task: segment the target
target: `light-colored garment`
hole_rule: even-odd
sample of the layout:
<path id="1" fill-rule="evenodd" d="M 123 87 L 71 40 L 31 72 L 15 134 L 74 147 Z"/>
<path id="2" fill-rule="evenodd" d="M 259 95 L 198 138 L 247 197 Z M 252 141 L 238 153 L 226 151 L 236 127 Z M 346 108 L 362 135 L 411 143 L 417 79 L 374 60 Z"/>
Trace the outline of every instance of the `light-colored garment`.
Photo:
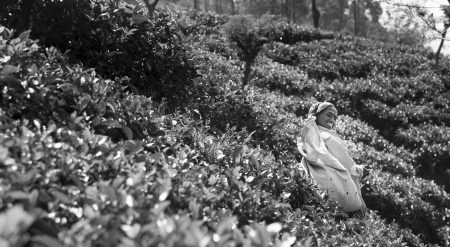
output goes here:
<path id="1" fill-rule="evenodd" d="M 308 173 L 317 183 L 318 186 L 327 191 L 331 199 L 337 202 L 344 212 L 354 212 L 358 210 L 365 212 L 366 207 L 362 197 L 359 180 L 362 176 L 362 166 L 357 166 L 349 154 L 347 146 L 345 141 L 338 137 L 336 133 L 332 131 L 317 125 L 315 121 L 315 117 L 310 117 L 306 122 L 300 136 L 297 141 L 298 148 L 303 157 L 302 162 Z"/>

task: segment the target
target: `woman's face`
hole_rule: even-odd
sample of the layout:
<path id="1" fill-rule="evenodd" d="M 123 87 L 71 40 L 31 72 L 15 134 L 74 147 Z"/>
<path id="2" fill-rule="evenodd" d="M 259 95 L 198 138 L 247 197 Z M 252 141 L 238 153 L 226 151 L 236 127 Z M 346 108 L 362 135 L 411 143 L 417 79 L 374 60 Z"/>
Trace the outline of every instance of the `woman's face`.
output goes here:
<path id="1" fill-rule="evenodd" d="M 337 111 L 334 106 L 329 106 L 324 110 L 316 117 L 316 121 L 317 125 L 319 125 L 328 129 L 330 129 L 334 126 L 337 116 Z"/>

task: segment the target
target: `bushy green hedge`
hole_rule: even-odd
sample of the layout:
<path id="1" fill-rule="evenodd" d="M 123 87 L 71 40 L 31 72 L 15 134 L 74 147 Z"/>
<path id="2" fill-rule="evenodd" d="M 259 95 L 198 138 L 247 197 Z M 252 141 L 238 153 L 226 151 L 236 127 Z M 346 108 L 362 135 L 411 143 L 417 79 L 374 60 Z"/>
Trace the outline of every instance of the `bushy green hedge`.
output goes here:
<path id="1" fill-rule="evenodd" d="M 349 40 L 341 38 L 327 39 L 307 43 L 301 42 L 294 45 L 290 45 L 279 43 L 274 43 L 267 55 L 275 61 L 285 64 L 294 65 L 306 72 L 310 77 L 319 79 L 324 78 L 328 80 L 339 79 L 347 77 L 362 78 L 366 78 L 376 74 L 383 74 L 391 76 L 410 76 L 419 75 L 433 62 L 420 53 L 409 47 L 401 46 L 389 46 L 374 41 L 362 39 Z"/>
<path id="2" fill-rule="evenodd" d="M 278 246 L 316 242 L 330 244 L 337 243 L 356 244 L 363 239 L 370 238 L 372 242 L 384 245 L 400 244 L 409 233 L 393 225 L 387 225 L 374 214 L 367 222 L 356 219 L 341 224 L 337 206 L 317 195 L 316 189 L 299 169 L 297 162 L 280 162 L 270 152 L 254 146 L 252 134 L 244 129 L 228 128 L 220 133 L 200 120 L 195 110 L 165 115 L 165 103 L 155 103 L 145 96 L 133 95 L 122 88 L 119 82 L 99 78 L 94 70 L 68 64 L 63 56 L 56 49 L 49 49 L 45 54 L 39 53 L 39 45 L 24 34 L 18 39 L 11 39 L 8 32 L 2 29 L 1 71 L 2 101 L 1 165 L 4 172 L 0 176 L 1 187 L 0 222 L 9 228 L 0 228 L 1 242 L 11 246 L 25 245 L 77 246 L 82 245 L 110 246 L 123 245 L 164 244 L 170 246 L 175 243 L 190 246 L 259 245 Z M 371 231 L 374 226 L 378 231 L 376 235 Z M 354 238 L 355 230 L 360 237 Z"/>
<path id="3" fill-rule="evenodd" d="M 0 222 L 10 228 L 0 228 L 0 241 L 13 245 L 29 245 L 76 246 L 153 245 L 220 246 L 229 245 L 256 246 L 361 245 L 400 246 L 449 245 L 449 197 L 443 188 L 427 180 L 415 177 L 416 172 L 412 165 L 420 153 L 411 153 L 418 140 L 443 142 L 447 139 L 428 138 L 427 124 L 406 142 L 411 146 L 399 147 L 383 136 L 383 129 L 377 130 L 361 120 L 354 101 L 371 88 L 365 84 L 367 78 L 349 79 L 353 84 L 314 78 L 296 65 L 290 66 L 274 63 L 264 57 L 258 58 L 253 83 L 242 91 L 239 79 L 243 62 L 232 56 L 226 58 L 208 48 L 208 34 L 217 35 L 206 30 L 201 37 L 189 37 L 187 46 L 192 63 L 200 76 L 193 81 L 189 106 L 168 114 L 169 104 L 134 94 L 123 87 L 128 79 L 124 76 L 109 81 L 95 70 L 72 64 L 54 48 L 42 49 L 24 33 L 13 39 L 8 30 L 2 29 L 0 57 L 1 109 L 2 132 L 0 136 L 0 165 L 4 172 L 0 174 Z M 371 210 L 365 219 L 348 218 L 307 177 L 298 164 L 300 157 L 295 147 L 295 138 L 301 128 L 303 117 L 310 105 L 317 100 L 331 99 L 337 102 L 341 115 L 336 131 L 350 141 L 350 150 L 358 162 L 365 163 L 374 168 L 372 174 L 364 180 L 364 196 Z M 438 94 L 429 87 L 420 95 L 412 96 L 411 100 L 428 100 Z M 373 90 L 370 100 L 381 102 L 389 107 L 396 107 Z M 338 93 L 355 87 L 359 83 L 364 88 L 342 98 Z M 169 73 L 177 73 L 176 67 L 168 67 Z M 446 98 L 442 97 L 439 104 L 445 106 Z M 396 223 L 387 223 L 376 214 Z M 425 86 L 410 86 L 412 91 Z M 441 85 L 442 79 L 436 79 L 436 85 Z M 399 136 L 411 130 L 398 131 Z"/>
<path id="4" fill-rule="evenodd" d="M 53 46 L 67 53 L 70 63 L 82 63 L 85 67 L 93 68 L 105 78 L 122 78 L 126 75 L 129 79 L 121 81 L 122 85 L 128 86 L 130 91 L 138 92 L 159 101 L 164 97 L 174 106 L 183 104 L 189 96 L 189 89 L 196 74 L 195 70 L 190 63 L 177 28 L 168 12 L 161 10 L 157 10 L 149 16 L 143 4 L 136 1 L 123 2 L 119 0 L 109 1 L 93 1 L 87 0 L 65 1 L 54 1 L 48 0 L 36 2 L 26 1 L 11 1 L 7 0 L 0 11 L 0 16 L 3 25 L 21 32 L 31 29 L 32 38 L 39 39 L 44 47 Z"/>
<path id="5" fill-rule="evenodd" d="M 350 151 L 357 162 L 368 166 L 374 169 L 374 174 L 365 181 L 364 195 L 371 208 L 379 210 L 380 215 L 400 223 L 402 227 L 411 229 L 429 243 L 437 243 L 445 245 L 448 234 L 445 229 L 448 222 L 448 196 L 444 189 L 430 181 L 416 178 L 417 170 L 420 166 L 419 156 L 408 147 L 395 146 L 402 141 L 392 142 L 393 134 L 401 126 L 424 120 L 441 121 L 445 118 L 444 109 L 439 106 L 447 102 L 440 92 L 444 89 L 440 76 L 425 66 L 421 67 L 423 74 L 417 74 L 413 77 L 403 77 L 401 73 L 374 74 L 373 77 L 361 78 L 345 78 L 334 80 L 319 79 L 309 75 L 300 66 L 273 62 L 270 55 L 262 55 L 257 59 L 252 76 L 251 84 L 257 86 L 246 91 L 247 104 L 253 111 L 254 119 L 264 119 L 268 122 L 253 122 L 270 126 L 264 134 L 267 138 L 263 143 L 271 145 L 261 146 L 273 152 L 278 160 L 300 160 L 295 154 L 295 136 L 301 128 L 302 117 L 306 115 L 310 105 L 317 100 L 330 100 L 336 103 L 340 113 L 349 115 L 340 117 L 337 126 L 337 132 L 350 141 Z M 227 78 L 238 70 L 240 64 L 234 60 L 221 60 L 219 64 L 228 64 L 226 70 L 217 71 L 216 78 Z M 391 109 L 392 115 L 384 117 L 364 106 L 365 102 L 379 102 L 384 104 L 385 109 Z M 429 115 L 403 103 L 406 101 L 414 105 L 429 101 Z M 386 128 L 377 129 L 376 118 L 381 123 L 387 123 Z M 412 50 L 399 49 L 397 56 L 404 52 L 412 52 Z M 393 177 L 397 179 L 393 189 L 390 184 Z M 228 81 L 222 80 L 223 85 L 231 85 Z M 288 56 L 296 53 L 288 52 L 282 56 Z M 418 217 L 403 218 L 413 214 Z M 239 118 L 229 118 L 235 121 L 239 122 Z M 393 120 L 397 125 L 389 125 Z M 372 114 L 371 118 L 367 117 L 367 113 Z M 367 59 L 363 55 L 358 59 Z M 412 189 L 407 184 L 414 184 Z M 385 49 L 395 49 L 390 46 Z M 310 50 L 317 52 L 316 48 Z M 254 135 L 256 139 L 258 130 Z M 385 69 L 380 67 L 381 72 Z M 242 121 L 241 126 L 246 122 Z"/>

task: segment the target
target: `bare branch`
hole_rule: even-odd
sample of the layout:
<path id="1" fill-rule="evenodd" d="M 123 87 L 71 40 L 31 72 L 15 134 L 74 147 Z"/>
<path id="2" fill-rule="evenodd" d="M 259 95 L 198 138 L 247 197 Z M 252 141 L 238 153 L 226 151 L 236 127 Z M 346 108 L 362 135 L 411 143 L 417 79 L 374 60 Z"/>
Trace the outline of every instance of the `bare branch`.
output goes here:
<path id="1" fill-rule="evenodd" d="M 383 1 L 379 0 L 378 1 L 378 2 L 382 2 L 387 4 L 400 7 L 404 7 L 420 9 L 436 9 L 441 8 L 446 5 L 436 6 L 425 6 L 414 4 L 406 4 L 394 3 L 388 0 Z M 449 2 L 450 4 L 450 1 Z"/>

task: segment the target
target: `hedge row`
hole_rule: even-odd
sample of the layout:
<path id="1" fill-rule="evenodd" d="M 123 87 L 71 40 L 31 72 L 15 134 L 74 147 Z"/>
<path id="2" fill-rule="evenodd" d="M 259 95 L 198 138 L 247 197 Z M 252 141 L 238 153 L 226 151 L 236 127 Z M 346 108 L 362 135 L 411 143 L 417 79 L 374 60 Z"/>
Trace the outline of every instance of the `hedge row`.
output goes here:
<path id="1" fill-rule="evenodd" d="M 420 176 L 432 179 L 447 187 L 448 176 L 446 172 L 448 165 L 447 135 L 443 134 L 444 141 L 434 138 L 432 132 L 427 132 L 430 125 L 421 123 L 428 122 L 444 126 L 440 127 L 445 132 L 450 119 L 447 107 L 450 98 L 442 81 L 437 74 L 430 70 L 418 76 L 406 78 L 397 76 L 392 78 L 384 75 L 376 75 L 372 78 L 351 78 L 329 81 L 324 80 L 320 81 L 310 77 L 302 70 L 297 67 L 271 62 L 264 57 L 260 57 L 258 65 L 254 70 L 253 84 L 281 92 L 289 96 L 296 95 L 305 99 L 312 97 L 322 100 L 330 100 L 336 104 L 340 113 L 363 119 L 379 130 L 376 134 L 370 134 L 365 139 L 378 150 L 384 150 L 395 153 L 418 168 Z M 299 104 L 298 112 L 301 116 L 306 114 L 310 104 Z M 412 135 L 408 129 L 423 129 L 420 137 Z M 377 145 L 380 135 L 385 138 Z M 406 149 L 394 146 L 405 145 Z M 391 143 L 387 144 L 386 138 Z M 399 154 L 397 150 L 403 150 Z M 414 145 L 408 144 L 413 141 Z M 356 131 L 353 135 L 360 132 Z"/>
<path id="2" fill-rule="evenodd" d="M 0 12 L 0 19 L 3 25 L 20 33 L 26 31 L 31 27 L 31 37 L 39 40 L 44 47 L 54 46 L 66 54 L 70 62 L 82 64 L 88 68 L 95 68 L 96 72 L 104 78 L 118 78 L 129 77 L 121 82 L 128 90 L 151 97 L 156 101 L 166 98 L 173 108 L 181 105 L 187 100 L 189 89 L 196 74 L 194 69 L 189 61 L 176 25 L 168 12 L 157 10 L 148 19 L 147 10 L 142 2 L 134 1 L 123 2 L 119 0 L 114 0 L 109 2 L 84 0 L 62 1 L 43 0 L 38 2 L 4 0 Z"/>
<path id="3" fill-rule="evenodd" d="M 345 244 L 354 245 L 369 240 L 374 244 L 390 246 L 403 244 L 404 240 L 423 245 L 410 231 L 401 229 L 395 224 L 387 224 L 371 212 L 366 220 L 346 219 L 333 203 L 319 196 L 316 188 L 299 169 L 297 162 L 281 162 L 268 151 L 254 146 L 252 134 L 245 129 L 227 128 L 222 131 L 207 125 L 207 121 L 201 119 L 197 109 L 185 109 L 184 113 L 166 114 L 166 103 L 156 103 L 144 96 L 131 94 L 124 89 L 120 80 L 103 80 L 92 70 L 68 64 L 63 56 L 54 49 L 45 54 L 39 53 L 39 45 L 24 34 L 18 39 L 10 39 L 9 34 L 2 33 L 1 67 L 2 107 L 1 159 L 0 164 L 4 172 L 0 174 L 0 226 L 0 241 L 8 246 L 31 245 L 60 246 L 78 246 L 82 245 L 111 246 L 121 245 L 210 246 L 238 245 L 247 246 L 301 246 L 310 244 L 325 245 Z M 22 109 L 30 109 L 24 114 L 17 114 Z"/>
<path id="4" fill-rule="evenodd" d="M 449 223 L 446 214 L 448 196 L 444 189 L 429 181 L 414 178 L 416 170 L 412 164 L 418 156 L 404 148 L 396 146 L 391 142 L 382 137 L 380 132 L 367 124 L 352 117 L 342 116 L 337 125 L 337 131 L 347 139 L 351 140 L 350 149 L 356 160 L 374 168 L 376 174 L 381 174 L 379 179 L 375 175 L 366 180 L 365 196 L 371 207 L 378 210 L 380 214 L 389 219 L 399 222 L 403 227 L 412 229 L 429 243 L 437 243 L 444 244 L 448 236 L 445 232 L 445 225 Z M 300 158 L 295 153 L 295 136 L 301 128 L 302 116 L 305 116 L 310 104 L 316 101 L 315 97 L 327 99 L 331 86 L 327 85 L 327 81 L 316 81 L 292 66 L 272 62 L 263 56 L 258 59 L 254 71 L 252 84 L 259 87 L 248 87 L 245 92 L 246 98 L 245 104 L 251 107 L 252 119 L 265 119 L 264 126 L 270 126 L 265 134 L 272 145 L 261 146 L 273 152 L 278 160 L 292 160 Z M 239 63 L 233 60 L 226 60 L 215 54 L 217 63 L 227 67 L 227 70 L 216 71 L 220 76 L 215 73 L 214 77 L 227 78 L 238 71 Z M 399 176 L 397 186 L 394 190 L 389 185 L 392 176 Z M 406 187 L 411 180 L 421 189 L 410 190 Z M 410 214 L 418 214 L 418 217 L 407 220 L 401 219 Z M 239 114 L 229 119 L 239 124 Z M 350 99 L 346 105 L 339 108 L 352 106 Z M 394 214 L 391 207 L 385 205 L 396 205 Z M 222 80 L 223 86 L 228 85 L 228 81 Z M 345 114 L 351 109 L 341 109 Z M 244 126 L 246 121 L 242 121 L 239 126 Z M 422 191 L 427 191 L 427 196 L 423 196 Z M 441 221 L 435 221 L 436 217 L 441 217 Z M 444 198 L 441 202 L 435 198 Z M 427 206 L 422 209 L 416 209 L 422 206 Z M 209 115 L 213 120 L 215 115 Z M 376 170 L 384 170 L 380 173 Z M 428 225 L 422 223 L 426 221 Z M 412 90 L 416 89 L 411 86 Z"/>
<path id="5" fill-rule="evenodd" d="M 274 61 L 289 65 L 293 65 L 305 71 L 313 78 L 332 80 L 348 77 L 359 78 L 367 78 L 375 74 L 382 74 L 390 76 L 415 76 L 426 70 L 433 62 L 421 53 L 411 47 L 396 45 L 389 46 L 379 42 L 363 39 L 354 39 L 348 40 L 344 38 L 336 38 L 304 43 L 298 43 L 291 45 L 280 43 L 273 43 L 269 48 L 267 54 Z"/>

